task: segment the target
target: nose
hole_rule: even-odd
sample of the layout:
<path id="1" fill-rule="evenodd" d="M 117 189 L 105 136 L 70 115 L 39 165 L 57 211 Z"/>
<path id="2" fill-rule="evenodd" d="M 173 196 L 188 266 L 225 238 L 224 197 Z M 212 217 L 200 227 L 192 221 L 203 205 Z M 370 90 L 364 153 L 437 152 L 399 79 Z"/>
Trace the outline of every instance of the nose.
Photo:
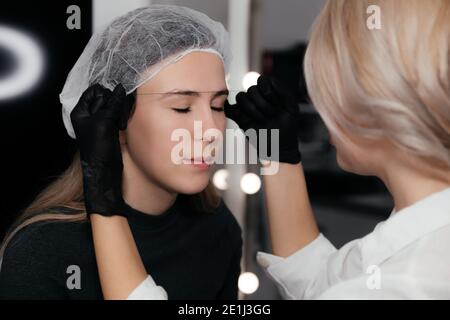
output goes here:
<path id="1" fill-rule="evenodd" d="M 223 125 L 219 123 L 222 120 L 214 113 L 220 114 L 211 109 L 210 103 L 209 102 L 197 108 L 197 112 L 195 113 L 194 132 L 194 142 L 193 146 L 194 150 L 193 152 L 205 156 L 205 151 L 208 156 L 214 157 L 217 151 L 215 151 L 216 148 L 220 148 L 220 145 L 223 140 L 222 134 L 222 130 Z M 223 116 L 224 120 L 226 118 Z"/>
<path id="2" fill-rule="evenodd" d="M 213 111 L 214 112 L 209 105 L 202 106 L 201 111 L 199 117 L 202 122 L 202 126 L 204 131 L 205 131 L 209 129 L 219 129 L 219 125 L 220 124 L 216 123 L 216 119 L 213 115 Z"/>
<path id="3" fill-rule="evenodd" d="M 208 103 L 203 105 L 199 110 L 198 114 L 196 115 L 195 120 L 201 123 L 201 133 L 202 139 L 206 145 L 207 144 L 215 140 L 209 133 L 208 135 L 208 130 L 212 129 L 220 131 L 220 125 L 218 122 L 218 117 L 214 117 L 214 112 Z M 201 134 L 197 134 L 198 136 Z"/>

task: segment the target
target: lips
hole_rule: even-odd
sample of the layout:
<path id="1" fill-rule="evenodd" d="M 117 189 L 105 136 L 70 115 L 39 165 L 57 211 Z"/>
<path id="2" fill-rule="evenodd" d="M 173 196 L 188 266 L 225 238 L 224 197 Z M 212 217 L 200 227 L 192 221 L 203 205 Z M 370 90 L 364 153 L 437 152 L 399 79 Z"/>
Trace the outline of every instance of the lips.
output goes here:
<path id="1" fill-rule="evenodd" d="M 195 164 L 199 165 L 203 164 L 210 165 L 214 162 L 214 158 L 212 157 L 196 157 L 188 159 L 183 159 L 183 163 L 186 164 Z"/>

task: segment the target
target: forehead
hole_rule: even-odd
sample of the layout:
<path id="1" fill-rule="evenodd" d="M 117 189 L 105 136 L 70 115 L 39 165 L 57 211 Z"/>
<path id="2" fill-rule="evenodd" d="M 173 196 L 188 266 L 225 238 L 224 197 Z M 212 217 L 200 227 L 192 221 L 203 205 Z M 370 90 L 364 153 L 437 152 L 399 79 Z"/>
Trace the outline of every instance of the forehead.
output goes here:
<path id="1" fill-rule="evenodd" d="M 158 74 L 138 88 L 138 93 L 165 92 L 170 92 L 176 90 L 184 91 L 211 92 L 220 91 L 226 89 L 225 74 L 223 62 L 221 58 L 214 53 L 204 52 L 193 52 L 188 54 L 176 62 L 164 67 Z"/>

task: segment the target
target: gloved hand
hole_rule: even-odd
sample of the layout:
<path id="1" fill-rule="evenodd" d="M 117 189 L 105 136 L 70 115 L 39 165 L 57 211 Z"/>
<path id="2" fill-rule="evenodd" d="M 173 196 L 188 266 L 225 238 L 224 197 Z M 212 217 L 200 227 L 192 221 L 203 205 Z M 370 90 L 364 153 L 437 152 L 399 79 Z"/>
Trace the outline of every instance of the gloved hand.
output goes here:
<path id="1" fill-rule="evenodd" d="M 88 215 L 94 213 L 106 216 L 120 215 L 125 216 L 123 207 L 124 203 L 122 192 L 122 175 L 123 167 L 119 136 L 119 130 L 125 130 L 131 109 L 134 103 L 134 95 L 131 94 L 127 96 L 121 83 L 112 92 L 96 83 L 85 91 L 70 115 L 79 148 L 83 177 L 84 201 Z"/>
<path id="2" fill-rule="evenodd" d="M 259 136 L 258 129 L 267 129 L 267 145 L 265 153 L 268 157 L 261 153 L 261 142 L 258 140 L 256 147 L 260 159 L 296 164 L 301 161 L 301 154 L 298 147 L 297 125 L 300 114 L 297 102 L 294 97 L 285 92 L 275 80 L 261 75 L 258 80 L 257 85 L 253 86 L 248 89 L 247 93 L 241 92 L 236 96 L 236 105 L 230 105 L 227 100 L 225 104 L 225 113 L 227 117 L 235 121 L 244 132 L 251 128 L 257 130 L 257 136 Z M 271 137 L 270 133 L 272 129 L 279 129 L 279 154 L 278 158 L 270 156 L 271 144 Z"/>

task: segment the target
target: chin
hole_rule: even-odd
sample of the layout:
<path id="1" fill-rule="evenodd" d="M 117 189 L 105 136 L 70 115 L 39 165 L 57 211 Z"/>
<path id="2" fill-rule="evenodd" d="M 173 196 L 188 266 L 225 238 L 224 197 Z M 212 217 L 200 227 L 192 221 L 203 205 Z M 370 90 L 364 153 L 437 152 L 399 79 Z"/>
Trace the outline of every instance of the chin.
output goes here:
<path id="1" fill-rule="evenodd" d="M 343 170 L 347 172 L 354 173 L 355 173 L 348 161 L 347 161 L 340 156 L 339 157 L 339 152 L 336 157 L 337 162 L 339 167 Z"/>
<path id="2" fill-rule="evenodd" d="M 192 179 L 181 181 L 176 185 L 174 189 L 179 193 L 188 195 L 195 194 L 202 192 L 208 185 L 209 181 L 209 177 L 205 178 L 199 179 L 201 178 Z"/>
<path id="3" fill-rule="evenodd" d="M 366 169 L 366 168 L 360 166 L 357 162 L 353 162 L 344 160 L 339 157 L 337 157 L 337 161 L 340 168 L 345 171 L 354 174 L 362 176 L 370 176 L 373 174 L 367 170 Z"/>

